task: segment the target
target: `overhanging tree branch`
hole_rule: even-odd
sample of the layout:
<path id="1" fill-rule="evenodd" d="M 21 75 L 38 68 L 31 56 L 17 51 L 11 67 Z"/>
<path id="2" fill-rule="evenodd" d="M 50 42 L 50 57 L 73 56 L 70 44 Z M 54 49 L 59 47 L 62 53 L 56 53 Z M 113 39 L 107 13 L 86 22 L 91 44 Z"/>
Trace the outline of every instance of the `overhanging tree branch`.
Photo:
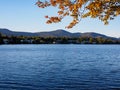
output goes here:
<path id="1" fill-rule="evenodd" d="M 99 18 L 102 22 L 103 20 L 104 24 L 108 24 L 109 20 L 113 20 L 116 16 L 120 15 L 120 0 L 55 0 L 41 1 L 39 0 L 36 4 L 38 7 L 43 8 L 50 7 L 48 6 L 58 7 L 58 16 L 51 16 L 53 17 L 46 16 L 44 17 L 48 19 L 46 23 L 48 24 L 61 22 L 62 19 L 67 16 L 73 17 L 72 23 L 71 21 L 70 24 L 65 28 L 71 28 L 81 21 L 82 18 L 90 17 L 93 18 Z"/>

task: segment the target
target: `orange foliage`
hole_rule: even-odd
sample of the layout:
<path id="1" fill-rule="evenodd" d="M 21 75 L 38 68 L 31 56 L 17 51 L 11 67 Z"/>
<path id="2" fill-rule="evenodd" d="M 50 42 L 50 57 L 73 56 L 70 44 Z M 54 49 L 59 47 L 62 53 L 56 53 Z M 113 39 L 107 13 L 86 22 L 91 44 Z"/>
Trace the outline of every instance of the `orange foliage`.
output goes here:
<path id="1" fill-rule="evenodd" d="M 43 8 L 51 6 L 56 7 L 58 7 L 59 11 L 58 9 L 58 16 L 52 17 L 45 16 L 45 18 L 48 18 L 47 23 L 46 21 L 47 24 L 56 23 L 60 22 L 64 17 L 69 16 L 73 17 L 73 18 L 72 22 L 65 28 L 71 28 L 81 21 L 82 18 L 85 18 L 89 16 L 89 17 L 94 18 L 99 18 L 102 22 L 103 20 L 104 24 L 108 24 L 109 20 L 113 20 L 116 16 L 120 15 L 120 0 L 52 0 L 44 1 L 44 2 L 39 0 L 36 4 L 38 7 Z"/>

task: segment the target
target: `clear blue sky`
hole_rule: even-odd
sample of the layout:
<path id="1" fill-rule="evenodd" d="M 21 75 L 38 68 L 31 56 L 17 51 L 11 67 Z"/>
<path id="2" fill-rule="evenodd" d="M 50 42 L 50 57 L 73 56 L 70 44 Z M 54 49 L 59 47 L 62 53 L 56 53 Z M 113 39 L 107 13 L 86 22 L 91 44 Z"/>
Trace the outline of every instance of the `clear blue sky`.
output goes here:
<path id="1" fill-rule="evenodd" d="M 49 25 L 45 23 L 46 21 L 47 20 L 43 17 L 46 15 L 56 15 L 56 10 L 58 9 L 54 8 L 41 9 L 36 6 L 35 5 L 35 4 L 37 0 L 0 0 L 0 28 L 6 28 L 15 31 L 35 32 L 48 31 L 50 31 L 58 29 L 65 29 L 65 25 L 66 27 L 69 23 L 71 19 L 71 18 L 68 17 L 64 19 L 61 23 Z M 92 19 L 88 18 L 86 19 L 82 19 L 82 21 L 77 25 L 74 28 L 66 30 L 72 32 L 95 32 L 105 34 L 110 36 L 119 37 L 120 37 L 120 27 L 119 29 L 120 23 L 120 16 L 116 18 L 114 19 L 116 20 L 111 21 L 109 25 L 104 25 L 103 22 L 102 22 L 97 19 Z"/>

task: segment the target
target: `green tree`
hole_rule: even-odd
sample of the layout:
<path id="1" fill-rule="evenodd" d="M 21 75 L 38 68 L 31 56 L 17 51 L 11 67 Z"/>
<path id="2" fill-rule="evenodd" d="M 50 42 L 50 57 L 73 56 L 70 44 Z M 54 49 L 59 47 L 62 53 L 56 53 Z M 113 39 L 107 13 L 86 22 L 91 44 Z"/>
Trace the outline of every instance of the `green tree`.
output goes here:
<path id="1" fill-rule="evenodd" d="M 2 34 L 0 32 L 0 44 L 4 43 L 3 42 Z"/>
<path id="2" fill-rule="evenodd" d="M 93 42 L 93 38 L 89 38 L 89 43 L 92 44 Z"/>

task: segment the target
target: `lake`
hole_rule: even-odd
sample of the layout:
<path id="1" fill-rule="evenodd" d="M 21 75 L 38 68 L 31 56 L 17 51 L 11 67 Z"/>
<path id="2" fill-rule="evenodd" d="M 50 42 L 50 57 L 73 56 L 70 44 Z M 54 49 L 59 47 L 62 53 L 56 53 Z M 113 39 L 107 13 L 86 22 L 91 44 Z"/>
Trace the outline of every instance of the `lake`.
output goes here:
<path id="1" fill-rule="evenodd" d="M 120 89 L 120 45 L 69 45 L 46 45 L 42 44 L 44 45 L 0 45 L 0 90 L 116 90 Z"/>

